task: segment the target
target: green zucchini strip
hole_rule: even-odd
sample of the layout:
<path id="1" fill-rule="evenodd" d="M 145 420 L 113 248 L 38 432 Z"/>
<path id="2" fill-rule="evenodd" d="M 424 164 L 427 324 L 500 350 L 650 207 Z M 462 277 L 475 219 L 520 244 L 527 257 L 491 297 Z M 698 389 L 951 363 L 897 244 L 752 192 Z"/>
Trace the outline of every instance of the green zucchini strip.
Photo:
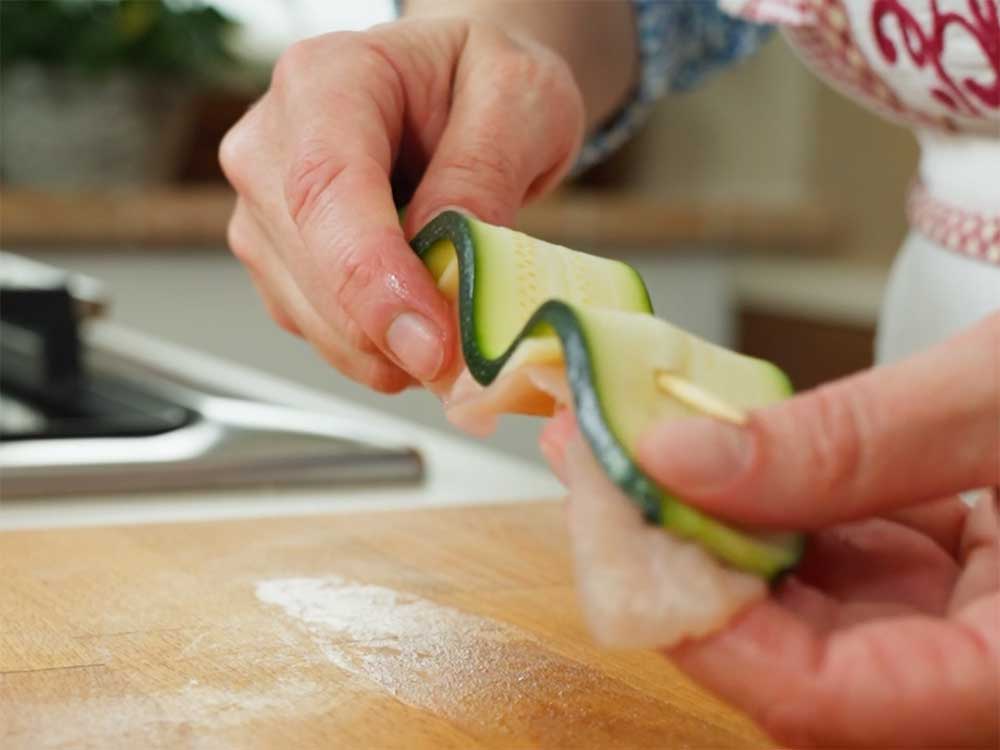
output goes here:
<path id="1" fill-rule="evenodd" d="M 555 334 L 561 343 L 567 380 L 573 396 L 576 418 L 581 431 L 603 469 L 611 479 L 639 508 L 648 521 L 662 526 L 678 536 L 698 543 L 721 560 L 739 569 L 770 579 L 794 566 L 802 552 L 802 537 L 791 534 L 762 535 L 744 531 L 716 520 L 684 504 L 660 487 L 642 471 L 612 429 L 595 380 L 595 368 L 585 326 L 571 304 L 553 299 L 542 303 L 503 351 L 492 357 L 481 350 L 477 325 L 487 322 L 477 320 L 476 296 L 485 280 L 477 278 L 477 252 L 474 222 L 457 212 L 445 212 L 427 225 L 413 240 L 412 247 L 422 259 L 440 240 L 449 240 L 454 247 L 459 269 L 458 313 L 463 356 L 472 376 L 484 386 L 492 382 L 524 339 Z M 652 312 L 646 295 L 644 310 L 634 312 Z"/>

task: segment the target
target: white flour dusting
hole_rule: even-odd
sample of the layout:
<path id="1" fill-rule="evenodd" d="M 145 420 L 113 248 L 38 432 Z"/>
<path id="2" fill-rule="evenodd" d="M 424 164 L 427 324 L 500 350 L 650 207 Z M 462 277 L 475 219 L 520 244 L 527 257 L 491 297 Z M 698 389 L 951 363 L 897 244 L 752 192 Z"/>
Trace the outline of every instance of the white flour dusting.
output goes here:
<path id="1" fill-rule="evenodd" d="M 194 678 L 181 688 L 148 695 L 129 694 L 95 697 L 82 696 L 62 703 L 50 702 L 20 705 L 7 715 L 10 723 L 0 727 L 0 746 L 10 750 L 17 748 L 75 750 L 79 748 L 128 747 L 192 747 L 196 737 L 252 722 L 266 715 L 301 716 L 329 711 L 330 698 L 309 681 L 292 678 L 280 678 L 265 687 L 251 687 L 243 689 L 223 689 L 203 686 Z M 207 739 L 200 746 L 222 746 Z M 38 726 L 45 726 L 43 736 L 37 733 Z"/>
<path id="2" fill-rule="evenodd" d="M 335 576 L 321 578 L 292 578 L 261 581 L 256 586 L 256 595 L 262 602 L 279 607 L 288 615 L 306 624 L 314 641 L 328 659 L 342 669 L 371 677 L 395 694 L 407 683 L 412 688 L 429 668 L 446 670 L 454 666 L 456 658 L 472 657 L 471 649 L 480 654 L 488 643 L 535 642 L 535 638 L 525 631 L 381 586 L 354 583 Z"/>
<path id="3" fill-rule="evenodd" d="M 317 578 L 293 578 L 259 581 L 254 589 L 259 600 L 278 608 L 305 628 L 321 655 L 336 667 L 374 683 L 401 702 L 425 710 L 450 721 L 474 737 L 488 738 L 495 745 L 501 738 L 532 737 L 532 746 L 550 747 L 612 746 L 625 748 L 690 747 L 686 737 L 672 737 L 678 731 L 691 732 L 690 722 L 677 721 L 667 705 L 600 671 L 557 654 L 528 631 L 387 588 L 348 581 L 336 576 Z"/>

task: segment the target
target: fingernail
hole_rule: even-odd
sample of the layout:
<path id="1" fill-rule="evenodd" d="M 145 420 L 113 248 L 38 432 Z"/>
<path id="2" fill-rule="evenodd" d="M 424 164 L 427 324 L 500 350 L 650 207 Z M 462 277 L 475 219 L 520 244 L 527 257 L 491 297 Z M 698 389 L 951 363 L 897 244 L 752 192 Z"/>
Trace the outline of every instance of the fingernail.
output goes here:
<path id="1" fill-rule="evenodd" d="M 387 331 L 386 340 L 388 346 L 405 370 L 421 381 L 431 381 L 437 375 L 443 360 L 443 345 L 438 331 L 427 319 L 417 313 L 403 313 L 395 318 Z"/>
<path id="2" fill-rule="evenodd" d="M 643 462 L 651 469 L 655 469 L 655 475 L 675 492 L 695 494 L 708 493 L 728 485 L 750 466 L 753 449 L 752 440 L 746 429 L 708 418 L 693 418 L 668 422 L 654 429 L 643 441 L 642 450 Z"/>

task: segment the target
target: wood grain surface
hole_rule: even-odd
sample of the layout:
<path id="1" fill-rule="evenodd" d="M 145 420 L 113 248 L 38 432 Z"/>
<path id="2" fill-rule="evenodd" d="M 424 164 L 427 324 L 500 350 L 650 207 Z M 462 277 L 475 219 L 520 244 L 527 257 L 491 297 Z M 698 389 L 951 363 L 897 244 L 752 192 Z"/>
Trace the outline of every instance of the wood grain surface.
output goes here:
<path id="1" fill-rule="evenodd" d="M 0 533 L 0 748 L 382 748 L 733 748 L 768 747 L 768 742 L 747 720 L 694 687 L 655 653 L 602 651 L 589 642 L 576 607 L 561 505 L 536 504 L 187 524 Z"/>
<path id="2" fill-rule="evenodd" d="M 834 249 L 842 238 L 842 226 L 822 204 L 805 202 L 788 205 L 693 201 L 685 205 L 649 195 L 593 191 L 563 191 L 529 206 L 520 213 L 516 227 L 529 234 L 572 247 L 612 253 L 623 250 L 668 250 L 674 246 L 688 251 L 693 246 L 710 246 L 717 249 L 780 251 L 813 255 Z M 0 192 L 0 242 L 9 250 L 19 246 L 100 247 L 110 250 L 127 251 L 195 246 L 224 247 L 227 227 L 235 196 L 225 188 L 206 185 L 138 191 L 47 192 L 7 189 Z"/>

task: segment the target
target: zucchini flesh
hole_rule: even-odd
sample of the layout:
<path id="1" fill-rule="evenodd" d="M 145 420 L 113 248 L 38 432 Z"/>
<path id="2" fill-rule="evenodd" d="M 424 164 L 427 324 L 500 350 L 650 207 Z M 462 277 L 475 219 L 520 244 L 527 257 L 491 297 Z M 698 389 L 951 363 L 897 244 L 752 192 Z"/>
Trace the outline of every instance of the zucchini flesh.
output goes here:
<path id="1" fill-rule="evenodd" d="M 473 377 L 485 386 L 500 375 L 505 366 L 562 358 L 579 428 L 604 471 L 641 510 L 646 518 L 683 538 L 695 541 L 731 566 L 770 579 L 793 566 L 801 555 L 801 535 L 752 533 L 714 519 L 680 501 L 646 475 L 632 456 L 641 433 L 656 420 L 695 415 L 697 411 L 662 392 L 655 383 L 658 372 L 680 375 L 738 409 L 752 409 L 786 398 L 792 391 L 788 378 L 771 363 L 747 357 L 703 341 L 653 316 L 646 288 L 635 270 L 623 263 L 591 256 L 532 239 L 511 230 L 494 227 L 451 211 L 430 222 L 414 239 L 413 245 L 446 294 L 457 300 L 463 355 Z"/>
<path id="2" fill-rule="evenodd" d="M 563 299 L 583 306 L 653 313 L 646 286 L 636 271 L 625 263 L 584 254 L 507 229 L 480 222 L 448 210 L 426 225 L 413 240 L 413 246 L 446 293 L 457 293 L 460 331 L 464 359 L 473 377 L 482 382 L 497 371 L 532 314 L 548 299 Z"/>

